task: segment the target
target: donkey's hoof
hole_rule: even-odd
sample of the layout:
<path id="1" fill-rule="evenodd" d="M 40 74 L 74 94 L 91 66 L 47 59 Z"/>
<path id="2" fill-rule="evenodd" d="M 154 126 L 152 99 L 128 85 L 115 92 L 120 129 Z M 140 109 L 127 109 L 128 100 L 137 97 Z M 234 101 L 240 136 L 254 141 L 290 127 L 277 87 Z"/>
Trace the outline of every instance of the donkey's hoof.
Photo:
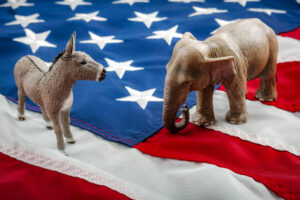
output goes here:
<path id="1" fill-rule="evenodd" d="M 67 143 L 72 144 L 74 144 L 76 141 L 72 138 L 66 138 Z"/>
<path id="2" fill-rule="evenodd" d="M 59 150 L 59 152 L 60 152 L 66 156 L 70 156 L 69 155 L 65 150 Z"/>
<path id="3" fill-rule="evenodd" d="M 49 130 L 53 130 L 53 126 L 52 122 L 48 121 L 50 122 L 46 121 L 46 128 Z"/>
<path id="4" fill-rule="evenodd" d="M 20 121 L 24 121 L 26 119 L 25 116 L 18 116 L 18 120 Z"/>

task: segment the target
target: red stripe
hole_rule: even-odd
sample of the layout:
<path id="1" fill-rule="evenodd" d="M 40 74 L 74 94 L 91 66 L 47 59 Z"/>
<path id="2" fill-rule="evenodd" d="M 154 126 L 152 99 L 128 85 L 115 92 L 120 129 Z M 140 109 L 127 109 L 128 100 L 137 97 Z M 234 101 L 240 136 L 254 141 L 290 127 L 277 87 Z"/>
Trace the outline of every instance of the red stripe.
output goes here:
<path id="1" fill-rule="evenodd" d="M 48 170 L 27 164 L 0 153 L 0 199 L 27 200 L 49 200 L 78 200 L 85 199 L 106 200 L 117 199 L 124 200 L 129 198 L 105 186 L 100 186 L 86 181 L 82 179 L 69 176 L 53 171 Z"/>
<path id="2" fill-rule="evenodd" d="M 277 75 L 278 79 L 277 86 L 278 99 L 273 102 L 261 102 L 264 104 L 271 105 L 276 107 L 282 109 L 293 112 L 300 111 L 300 62 L 290 62 L 284 63 L 277 64 Z M 255 94 L 260 82 L 259 79 L 254 79 L 256 80 L 248 81 L 247 86 L 247 93 L 246 98 L 250 100 L 255 100 L 255 101 L 259 100 L 255 98 Z M 224 87 L 222 86 L 218 89 L 225 91 Z"/>
<path id="3" fill-rule="evenodd" d="M 285 37 L 289 37 L 300 40 L 300 27 L 296 29 L 296 30 L 284 33 L 278 34 Z"/>
<path id="4" fill-rule="evenodd" d="M 172 158 L 182 160 L 210 163 L 225 168 L 227 168 L 239 174 L 249 176 L 262 183 L 282 197 L 289 200 L 300 199 L 300 158 L 290 153 L 284 151 L 280 152 L 269 147 L 259 145 L 239 139 L 239 138 L 226 135 L 220 132 L 202 128 L 189 124 L 188 127 L 181 132 L 176 134 L 171 134 L 165 128 L 150 138 L 134 147 L 146 154 L 167 158 Z"/>

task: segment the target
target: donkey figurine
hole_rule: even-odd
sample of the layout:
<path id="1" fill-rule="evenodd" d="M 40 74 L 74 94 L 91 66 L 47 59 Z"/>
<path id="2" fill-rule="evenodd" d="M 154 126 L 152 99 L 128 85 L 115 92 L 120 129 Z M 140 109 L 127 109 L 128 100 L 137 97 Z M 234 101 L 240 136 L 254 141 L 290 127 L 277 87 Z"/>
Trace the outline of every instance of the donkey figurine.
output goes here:
<path id="1" fill-rule="evenodd" d="M 41 108 L 43 118 L 46 122 L 46 127 L 49 129 L 54 129 L 57 141 L 57 147 L 62 153 L 66 155 L 63 134 L 66 138 L 67 142 L 73 144 L 75 141 L 70 130 L 70 112 L 73 101 L 73 97 L 72 88 L 77 80 L 90 80 L 101 81 L 105 78 L 106 74 L 105 68 L 100 64 L 94 61 L 90 56 L 83 52 L 75 51 L 75 41 L 76 33 L 74 32 L 71 37 L 66 46 L 66 49 L 55 58 L 49 70 L 45 62 L 35 56 L 29 55 L 22 57 L 15 65 L 14 71 L 15 81 L 18 88 L 18 96 L 19 100 L 18 107 L 18 120 L 25 120 L 24 112 L 25 110 L 25 100 L 27 96 Z"/>

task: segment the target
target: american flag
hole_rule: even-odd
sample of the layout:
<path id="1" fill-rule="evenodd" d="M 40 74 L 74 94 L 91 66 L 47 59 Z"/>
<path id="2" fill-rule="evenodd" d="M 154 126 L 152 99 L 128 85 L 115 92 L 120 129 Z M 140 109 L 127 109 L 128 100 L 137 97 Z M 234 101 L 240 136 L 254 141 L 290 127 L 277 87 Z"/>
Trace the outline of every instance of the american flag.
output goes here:
<path id="1" fill-rule="evenodd" d="M 300 79 L 300 0 L 279 1 L 255 0 L 115 0 L 111 1 L 71 0 L 45 1 L 9 0 L 0 2 L 0 64 L 0 120 L 2 130 L 0 134 L 0 178 L 0 199 L 72 199 L 76 198 L 117 199 L 279 199 L 300 199 Z M 231 125 L 225 121 L 225 113 L 229 109 L 227 97 L 222 86 L 214 93 L 214 107 L 216 118 L 216 124 L 207 128 L 198 127 L 192 124 L 177 134 L 171 134 L 162 127 L 162 114 L 164 81 L 166 73 L 165 67 L 172 54 L 173 47 L 185 32 L 190 32 L 199 40 L 203 40 L 210 36 L 220 27 L 244 18 L 259 18 L 276 32 L 279 43 L 279 50 L 277 70 L 278 82 L 277 86 L 278 98 L 275 102 L 267 103 L 258 101 L 254 96 L 260 80 L 249 81 L 247 87 L 247 107 L 250 121 L 242 125 Z M 70 156 L 66 157 L 56 151 L 54 135 L 44 127 L 39 107 L 28 99 L 26 105 L 28 118 L 24 123 L 16 120 L 17 89 L 13 75 L 14 64 L 24 55 L 32 54 L 42 59 L 50 65 L 54 57 L 63 50 L 70 36 L 76 30 L 76 50 L 85 52 L 107 69 L 107 78 L 102 82 L 78 81 L 73 88 L 74 100 L 71 115 L 72 131 L 78 143 L 66 146 Z M 186 103 L 191 107 L 196 104 L 195 92 L 191 92 Z M 18 169 L 22 171 L 21 180 L 18 174 Z M 57 193 L 50 192 L 54 187 Z M 39 175 L 31 176 L 31 172 Z"/>

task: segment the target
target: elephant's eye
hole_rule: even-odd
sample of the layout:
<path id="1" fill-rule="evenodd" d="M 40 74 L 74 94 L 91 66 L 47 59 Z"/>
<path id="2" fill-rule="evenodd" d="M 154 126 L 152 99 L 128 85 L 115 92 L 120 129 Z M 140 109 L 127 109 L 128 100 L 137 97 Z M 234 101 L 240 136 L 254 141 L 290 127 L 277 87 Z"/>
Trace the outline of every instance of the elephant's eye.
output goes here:
<path id="1" fill-rule="evenodd" d="M 84 61 L 83 61 L 79 64 L 84 65 L 88 62 Z"/>

